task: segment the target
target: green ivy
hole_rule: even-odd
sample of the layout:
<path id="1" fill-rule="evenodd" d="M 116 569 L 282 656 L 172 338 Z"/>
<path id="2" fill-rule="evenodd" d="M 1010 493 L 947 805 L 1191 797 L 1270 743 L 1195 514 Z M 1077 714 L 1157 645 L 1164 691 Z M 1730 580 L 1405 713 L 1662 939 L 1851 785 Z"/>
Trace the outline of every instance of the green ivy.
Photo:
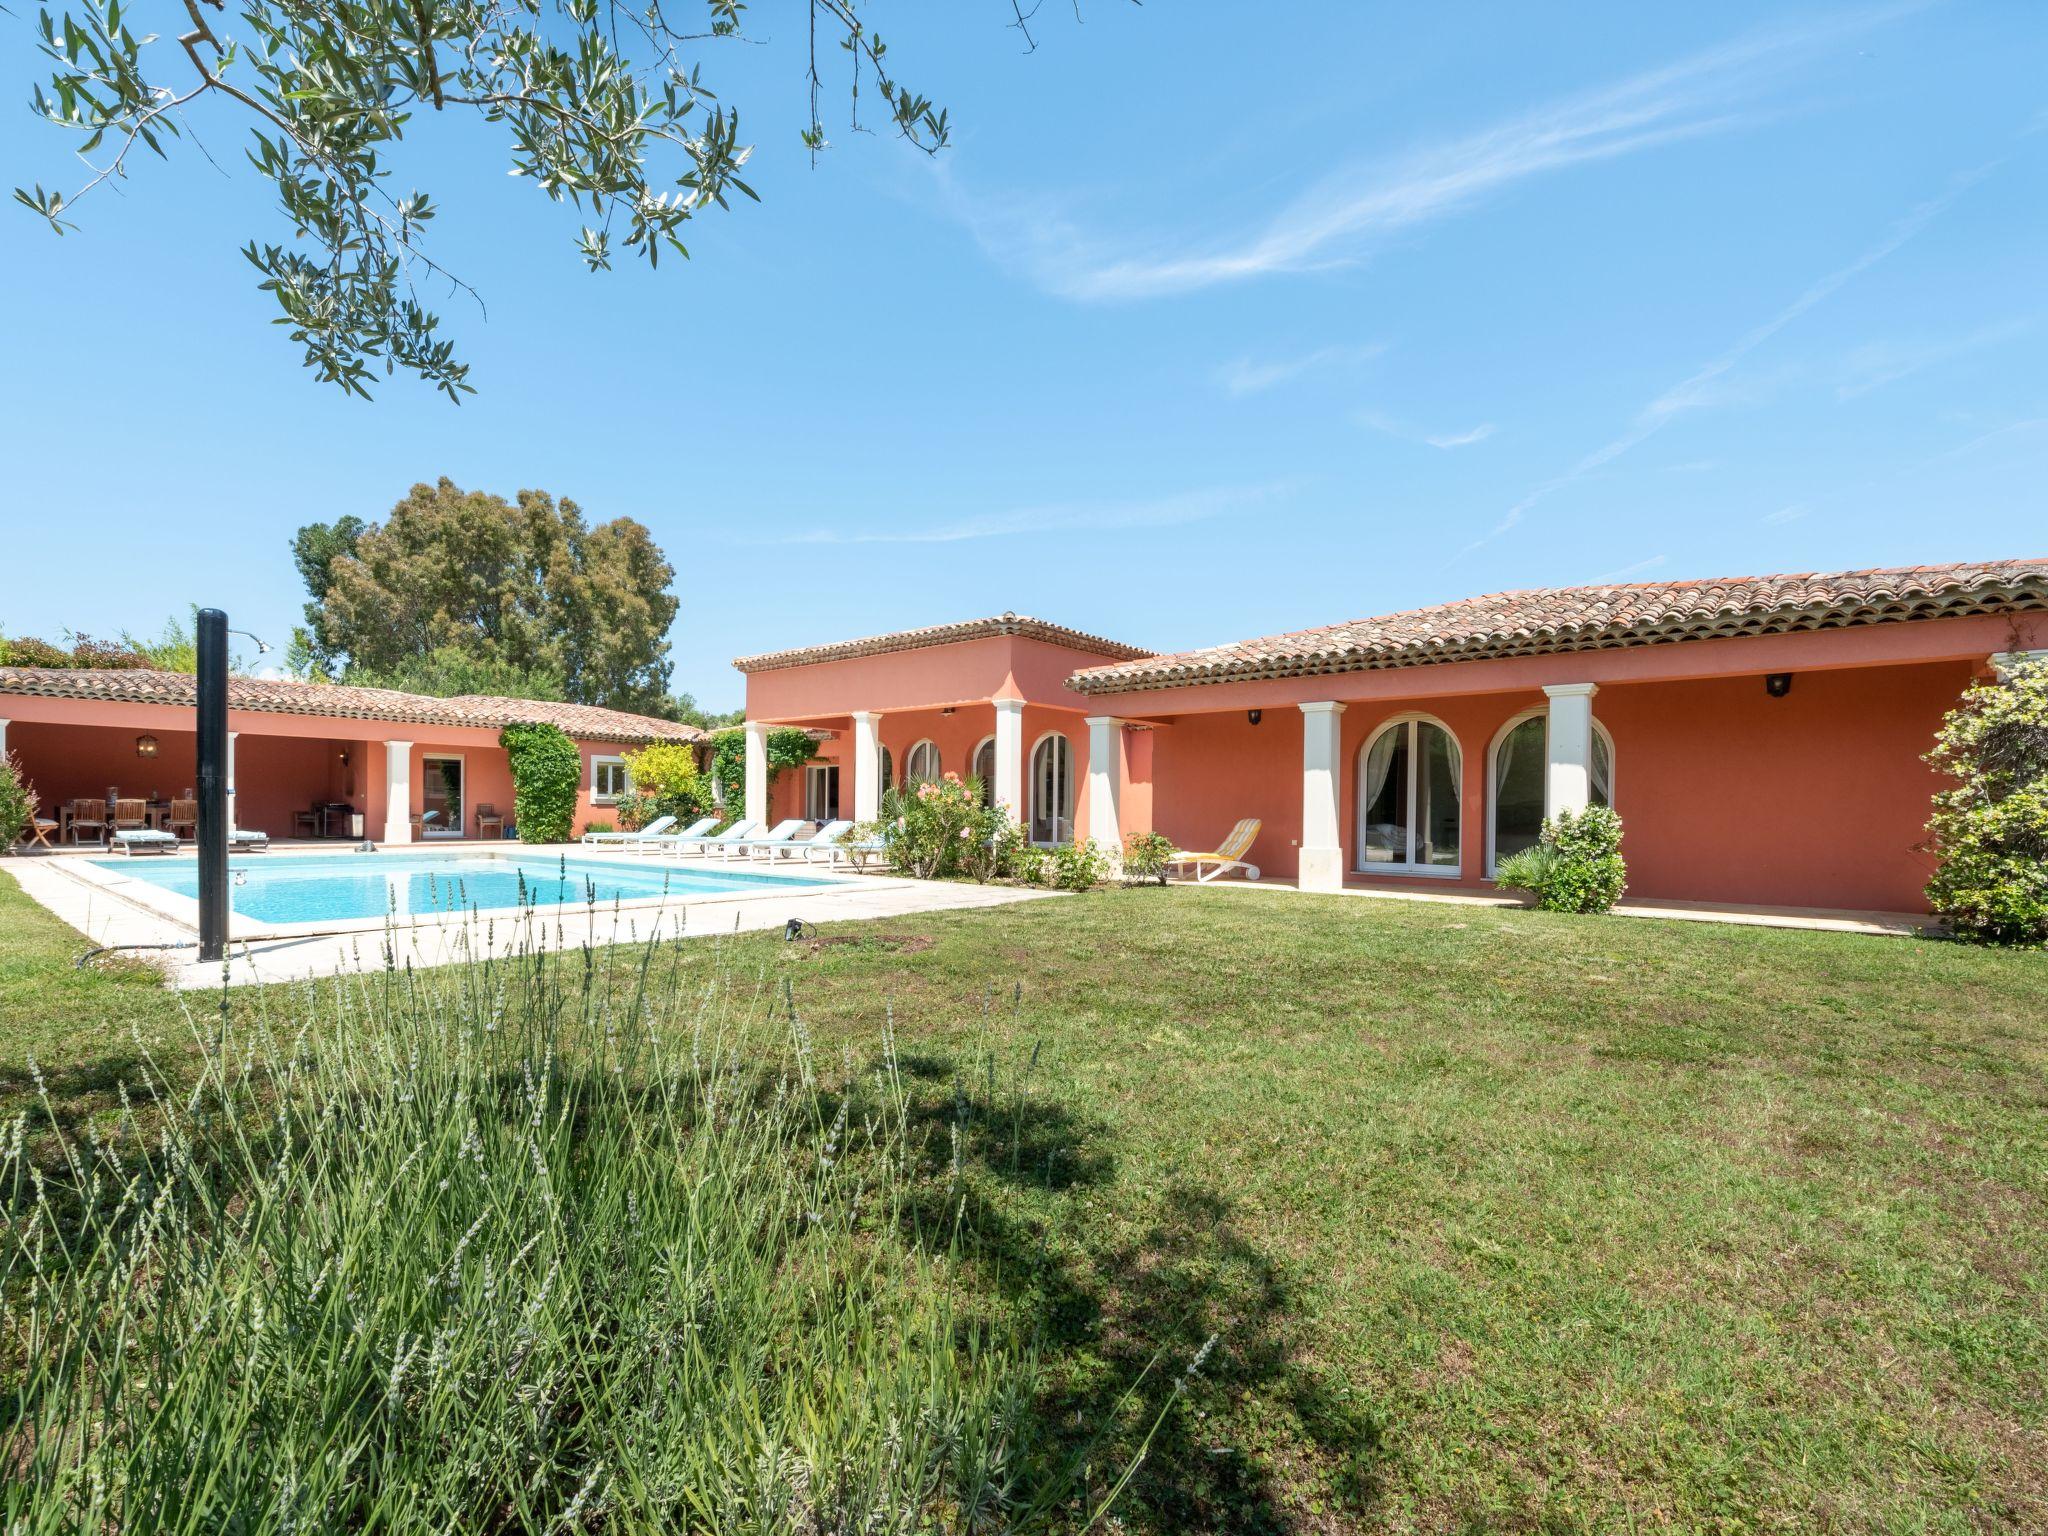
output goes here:
<path id="1" fill-rule="evenodd" d="M 745 728 L 735 728 L 714 733 L 710 738 L 712 773 L 724 793 L 723 812 L 729 822 L 749 814 L 745 802 Z M 769 731 L 765 741 L 770 795 L 779 770 L 803 766 L 817 755 L 819 743 L 805 730 L 794 726 Z"/>
<path id="2" fill-rule="evenodd" d="M 529 843 L 567 842 L 571 835 L 582 770 L 581 757 L 572 739 L 555 724 L 534 723 L 508 726 L 500 735 L 500 745 L 507 751 L 514 783 L 515 819 L 519 840 Z"/>

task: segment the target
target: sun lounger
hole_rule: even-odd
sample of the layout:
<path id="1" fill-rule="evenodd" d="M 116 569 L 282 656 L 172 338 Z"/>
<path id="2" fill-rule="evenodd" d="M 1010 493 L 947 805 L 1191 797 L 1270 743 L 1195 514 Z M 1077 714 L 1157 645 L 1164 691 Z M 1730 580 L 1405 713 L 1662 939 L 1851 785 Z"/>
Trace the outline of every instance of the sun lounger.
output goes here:
<path id="1" fill-rule="evenodd" d="M 769 849 L 770 862 L 778 861 L 786 854 L 810 861 L 813 851 L 826 851 L 837 845 L 840 839 L 855 824 L 847 820 L 835 820 L 825 824 L 808 839 L 797 839 Z"/>
<path id="2" fill-rule="evenodd" d="M 1257 837 L 1262 822 L 1257 818 L 1244 818 L 1238 822 L 1216 850 L 1205 852 L 1175 850 L 1168 862 L 1169 866 L 1194 865 L 1198 883 L 1210 883 L 1232 869 L 1242 869 L 1247 880 L 1256 881 L 1261 877 L 1259 867 L 1243 859 Z"/>
<path id="3" fill-rule="evenodd" d="M 796 835 L 807 823 L 801 818 L 793 818 L 781 822 L 765 833 L 750 837 L 722 840 L 717 845 L 721 860 L 730 860 L 736 853 L 750 859 L 763 850 L 771 859 L 777 849 L 792 842 Z"/>
<path id="4" fill-rule="evenodd" d="M 883 859 L 886 855 L 886 844 L 879 838 L 845 841 L 843 828 L 841 834 L 828 840 L 817 838 L 802 846 L 805 862 L 814 864 L 822 863 L 830 867 L 846 865 L 858 871 L 865 868 L 870 861 Z"/>
<path id="5" fill-rule="evenodd" d="M 758 821 L 744 818 L 720 833 L 689 836 L 680 835 L 645 838 L 623 845 L 632 851 L 662 854 L 709 854 L 710 850 L 728 842 L 748 837 L 758 832 L 761 826 Z"/>
<path id="6" fill-rule="evenodd" d="M 674 815 L 662 815 L 640 828 L 628 831 L 585 831 L 580 841 L 587 845 L 619 845 L 643 838 L 667 835 L 677 819 Z M 716 818 L 702 818 L 679 836 L 700 835 L 716 822 Z"/>
<path id="7" fill-rule="evenodd" d="M 149 829 L 130 829 L 113 832 L 109 846 L 124 855 L 132 856 L 142 852 L 163 853 L 176 853 L 180 845 L 179 840 L 171 833 Z"/>
<path id="8" fill-rule="evenodd" d="M 235 828 L 230 831 L 228 839 L 230 851 L 257 852 L 268 852 L 270 844 L 270 837 L 266 832 L 255 829 Z"/>

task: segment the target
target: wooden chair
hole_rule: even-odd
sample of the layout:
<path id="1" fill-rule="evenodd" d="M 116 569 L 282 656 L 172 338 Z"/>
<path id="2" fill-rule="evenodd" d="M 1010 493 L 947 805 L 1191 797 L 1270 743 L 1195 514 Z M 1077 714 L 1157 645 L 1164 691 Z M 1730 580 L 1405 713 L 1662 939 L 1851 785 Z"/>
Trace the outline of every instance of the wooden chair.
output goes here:
<path id="1" fill-rule="evenodd" d="M 196 799 L 175 799 L 171 803 L 167 819 L 167 830 L 177 836 L 181 828 L 196 836 Z"/>
<path id="2" fill-rule="evenodd" d="M 316 838 L 320 832 L 320 814 L 316 809 L 308 808 L 294 811 L 293 837 Z"/>
<path id="3" fill-rule="evenodd" d="M 54 849 L 50 834 L 57 833 L 61 841 L 61 820 L 41 815 L 39 798 L 32 785 L 26 787 L 26 797 L 29 816 L 18 836 L 18 840 L 27 847 L 39 844 L 47 849 Z"/>
<path id="4" fill-rule="evenodd" d="M 116 799 L 112 826 L 114 832 L 146 830 L 148 807 L 145 799 Z"/>
<path id="5" fill-rule="evenodd" d="M 89 828 L 93 834 L 92 840 L 104 844 L 107 827 L 106 807 L 104 801 L 93 799 L 72 801 L 69 819 L 70 837 L 75 845 L 85 841 L 81 830 Z"/>
<path id="6" fill-rule="evenodd" d="M 502 839 L 504 823 L 503 818 L 492 803 L 481 803 L 476 807 L 475 816 L 477 835 L 479 839 L 494 836 Z"/>

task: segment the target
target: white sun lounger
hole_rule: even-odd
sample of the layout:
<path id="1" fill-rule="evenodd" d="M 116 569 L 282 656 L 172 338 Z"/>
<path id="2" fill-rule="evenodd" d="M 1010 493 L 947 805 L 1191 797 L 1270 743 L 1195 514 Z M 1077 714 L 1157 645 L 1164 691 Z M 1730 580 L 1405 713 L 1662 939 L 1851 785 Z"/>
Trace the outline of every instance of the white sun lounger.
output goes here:
<path id="1" fill-rule="evenodd" d="M 839 840 L 855 824 L 847 820 L 835 820 L 825 824 L 809 839 L 798 839 L 768 849 L 770 862 L 777 862 L 786 854 L 795 857 L 800 857 L 809 862 L 814 851 L 828 850 L 838 844 Z"/>
<path id="2" fill-rule="evenodd" d="M 230 851 L 257 852 L 268 852 L 271 840 L 266 832 L 256 829 L 236 828 L 229 831 L 228 840 Z"/>
<path id="3" fill-rule="evenodd" d="M 665 854 L 708 854 L 711 849 L 752 835 L 760 830 L 760 822 L 743 818 L 721 833 L 691 836 L 676 835 L 644 839 L 624 845 L 632 851 Z"/>
<path id="4" fill-rule="evenodd" d="M 115 851 L 130 856 L 144 852 L 175 854 L 181 845 L 173 834 L 159 830 L 142 829 L 117 831 L 112 835 L 109 846 Z"/>
<path id="5" fill-rule="evenodd" d="M 582 843 L 588 845 L 613 846 L 629 843 L 645 838 L 666 835 L 678 819 L 673 815 L 662 815 L 640 828 L 628 831 L 586 831 L 581 838 Z M 716 817 L 705 817 L 675 836 L 691 836 L 700 835 L 716 822 Z"/>
<path id="6" fill-rule="evenodd" d="M 804 818 L 792 818 L 780 822 L 767 832 L 756 836 L 721 840 L 717 846 L 721 859 L 728 860 L 736 853 L 749 858 L 754 857 L 757 851 L 764 851 L 772 858 L 776 849 L 791 843 L 799 829 L 806 825 Z"/>
<path id="7" fill-rule="evenodd" d="M 806 863 L 822 863 L 830 867 L 846 865 L 860 871 L 872 859 L 882 859 L 885 855 L 885 843 L 878 838 L 852 842 L 842 840 L 848 825 L 841 824 L 840 833 L 828 840 L 820 838 L 801 846 Z"/>

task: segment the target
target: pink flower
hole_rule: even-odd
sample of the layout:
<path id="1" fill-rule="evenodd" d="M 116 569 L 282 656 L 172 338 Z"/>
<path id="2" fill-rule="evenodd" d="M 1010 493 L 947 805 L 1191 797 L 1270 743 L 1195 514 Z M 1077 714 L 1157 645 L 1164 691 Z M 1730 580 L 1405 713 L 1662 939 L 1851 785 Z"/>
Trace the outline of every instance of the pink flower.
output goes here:
<path id="1" fill-rule="evenodd" d="M 957 785 L 961 782 L 958 774 L 954 771 L 946 771 L 943 775 L 944 780 L 950 784 Z"/>

